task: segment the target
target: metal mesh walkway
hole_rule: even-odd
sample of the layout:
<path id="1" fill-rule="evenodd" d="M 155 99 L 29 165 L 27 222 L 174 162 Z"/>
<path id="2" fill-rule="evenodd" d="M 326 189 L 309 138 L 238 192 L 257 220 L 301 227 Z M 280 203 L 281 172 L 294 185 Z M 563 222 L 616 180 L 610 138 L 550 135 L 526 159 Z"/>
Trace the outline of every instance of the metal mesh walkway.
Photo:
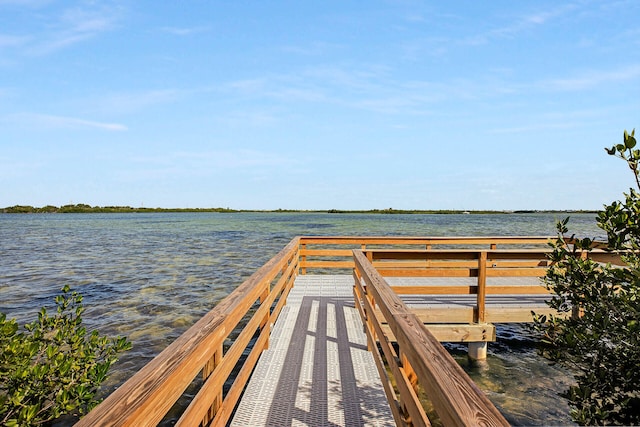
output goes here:
<path id="1" fill-rule="evenodd" d="M 353 280 L 352 276 L 304 275 L 298 277 L 281 314 L 273 328 L 269 348 L 262 355 L 232 421 L 231 426 L 395 426 L 372 355 L 367 350 L 366 338 L 359 315 L 354 307 L 352 290 Z"/>

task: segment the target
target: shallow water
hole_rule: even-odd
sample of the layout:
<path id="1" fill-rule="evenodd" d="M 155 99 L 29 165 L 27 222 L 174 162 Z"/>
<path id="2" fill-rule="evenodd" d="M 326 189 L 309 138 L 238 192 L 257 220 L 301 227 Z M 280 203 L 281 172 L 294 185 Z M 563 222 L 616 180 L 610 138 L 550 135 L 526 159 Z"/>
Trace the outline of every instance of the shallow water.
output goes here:
<path id="1" fill-rule="evenodd" d="M 0 311 L 22 322 L 32 320 L 41 306 L 53 307 L 53 298 L 66 283 L 83 295 L 86 312 L 84 319 L 89 328 L 97 328 L 103 333 L 127 335 L 135 346 L 113 368 L 106 386 L 107 391 L 119 385 L 157 354 L 297 235 L 409 235 L 432 236 L 509 235 L 555 235 L 555 221 L 565 216 L 549 214 L 429 215 L 326 214 L 316 213 L 134 213 L 128 214 L 36 214 L 20 215 L 0 214 Z M 499 342 L 489 344 L 489 359 L 485 366 L 470 366 L 463 347 L 451 345 L 450 350 L 513 424 L 520 425 L 570 424 L 568 409 L 556 393 L 567 386 L 569 379 L 560 369 L 550 367 L 535 353 L 535 343 L 520 325 L 499 327 Z M 592 214 L 573 214 L 569 226 L 579 236 L 604 238 Z"/>

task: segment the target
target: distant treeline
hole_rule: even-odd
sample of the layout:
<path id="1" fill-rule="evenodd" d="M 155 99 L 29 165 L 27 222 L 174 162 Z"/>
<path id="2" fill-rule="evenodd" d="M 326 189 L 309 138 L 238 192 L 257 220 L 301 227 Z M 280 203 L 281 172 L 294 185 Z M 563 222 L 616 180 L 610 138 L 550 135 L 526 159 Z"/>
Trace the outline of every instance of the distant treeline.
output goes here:
<path id="1" fill-rule="evenodd" d="M 50 205 L 39 207 L 20 205 L 0 209 L 0 212 L 9 213 L 129 213 L 134 212 L 138 213 L 151 212 L 238 212 L 227 208 L 152 208 L 140 207 L 118 206 L 92 206 L 85 204 L 75 204 L 73 205 L 66 205 L 58 207 Z"/>
<path id="2" fill-rule="evenodd" d="M 324 210 L 291 210 L 287 209 L 267 210 L 237 210 L 226 208 L 156 208 L 121 206 L 92 206 L 85 204 L 71 204 L 58 207 L 50 205 L 42 207 L 36 207 L 25 205 L 18 205 L 0 209 L 1 213 L 141 213 L 164 212 L 217 212 L 221 213 L 244 212 L 306 213 L 327 213 L 338 214 L 355 213 L 378 214 L 494 214 L 513 213 L 517 214 L 526 213 L 552 213 L 556 212 L 571 213 L 594 213 L 598 211 L 586 210 L 520 210 L 508 211 L 486 210 L 472 210 L 468 211 L 456 210 L 402 210 L 390 208 L 386 209 L 358 210 L 340 210 L 336 209 Z"/>

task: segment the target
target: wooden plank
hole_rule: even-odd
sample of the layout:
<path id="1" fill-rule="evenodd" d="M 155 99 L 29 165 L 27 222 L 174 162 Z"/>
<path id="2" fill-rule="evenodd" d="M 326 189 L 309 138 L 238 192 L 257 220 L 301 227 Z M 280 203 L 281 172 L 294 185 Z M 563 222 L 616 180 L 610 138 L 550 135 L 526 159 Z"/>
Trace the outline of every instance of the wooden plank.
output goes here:
<path id="1" fill-rule="evenodd" d="M 300 249 L 300 256 L 313 257 L 347 257 L 351 258 L 352 254 L 352 249 Z"/>
<path id="2" fill-rule="evenodd" d="M 492 323 L 525 323 L 532 322 L 533 318 L 531 312 L 533 311 L 538 314 L 544 314 L 548 315 L 551 314 L 555 315 L 559 314 L 555 310 L 548 307 L 549 306 L 527 307 L 516 308 L 504 307 L 499 308 L 488 306 L 486 314 L 486 321 Z"/>
<path id="3" fill-rule="evenodd" d="M 591 259 L 597 262 L 604 263 L 609 263 L 613 265 L 617 265 L 622 266 L 626 265 L 626 263 L 622 261 L 621 257 L 619 253 L 615 253 L 598 251 L 593 251 L 587 256 Z"/>
<path id="4" fill-rule="evenodd" d="M 416 285 L 396 285 L 391 287 L 397 295 L 473 295 L 477 294 L 478 285 L 426 285 L 422 286 Z M 486 285 L 486 295 L 513 295 L 536 294 L 549 294 L 552 292 L 542 285 Z"/>
<path id="5" fill-rule="evenodd" d="M 433 335 L 439 342 L 457 342 L 461 343 L 470 342 L 481 342 L 490 341 L 492 342 L 496 340 L 496 330 L 495 325 L 490 324 L 423 324 Z M 388 336 L 391 341 L 395 341 L 395 337 L 388 324 L 383 324 L 382 329 Z"/>
<path id="6" fill-rule="evenodd" d="M 488 277 L 542 277 L 546 275 L 547 269 L 545 268 L 509 268 L 503 269 L 493 268 L 489 268 L 485 271 Z"/>
<path id="7" fill-rule="evenodd" d="M 431 237 L 409 236 L 396 237 L 366 236 L 352 237 L 354 236 L 300 236 L 300 242 L 307 244 L 335 245 L 354 244 L 358 245 L 362 244 L 369 245 L 489 245 L 493 244 L 508 245 L 545 245 L 550 241 L 555 240 L 555 237 L 543 236 L 484 236 L 480 237 L 474 236 L 460 237 L 456 236 L 452 237 Z"/>
<path id="8" fill-rule="evenodd" d="M 486 291 L 487 295 L 512 295 L 535 294 L 548 294 L 553 293 L 542 285 L 516 285 L 506 286 L 490 285 L 492 286 L 487 286 Z"/>
<path id="9" fill-rule="evenodd" d="M 456 269 L 452 268 L 448 269 L 391 269 L 377 268 L 378 272 L 383 276 L 390 277 L 477 277 L 477 269 Z"/>
<path id="10" fill-rule="evenodd" d="M 462 285 L 436 286 L 438 285 L 420 286 L 411 286 L 399 285 L 390 287 L 397 295 L 462 295 L 477 294 L 477 286 L 475 285 L 470 286 Z"/>
<path id="11" fill-rule="evenodd" d="M 476 260 L 472 261 L 461 260 L 457 261 L 447 260 L 427 260 L 413 261 L 391 260 L 386 260 L 382 261 L 378 260 L 379 261 L 373 261 L 373 265 L 378 269 L 391 269 L 396 268 L 407 269 L 414 268 L 418 269 L 440 268 L 476 268 L 477 264 Z"/>
<path id="12" fill-rule="evenodd" d="M 353 269 L 354 265 L 353 261 L 310 261 L 308 260 L 300 263 L 301 267 L 306 268 L 331 269 Z"/>
<path id="13" fill-rule="evenodd" d="M 373 261 L 390 260 L 438 260 L 442 259 L 455 260 L 476 260 L 475 251 L 467 249 L 433 250 L 421 250 L 399 249 L 387 249 L 383 250 L 379 249 L 370 249 L 365 252 L 371 252 Z"/>
<path id="14" fill-rule="evenodd" d="M 423 324 L 442 323 L 474 323 L 474 307 L 440 307 L 418 308 L 410 307 L 409 310 L 418 317 Z M 494 320 L 490 320 L 486 316 L 486 322 L 495 322 Z"/>

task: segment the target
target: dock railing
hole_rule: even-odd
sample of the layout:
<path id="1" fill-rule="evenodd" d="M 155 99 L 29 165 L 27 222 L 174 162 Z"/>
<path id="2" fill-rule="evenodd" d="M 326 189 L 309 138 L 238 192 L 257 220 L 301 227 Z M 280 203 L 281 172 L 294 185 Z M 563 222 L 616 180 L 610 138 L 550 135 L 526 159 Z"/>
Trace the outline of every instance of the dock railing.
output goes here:
<path id="1" fill-rule="evenodd" d="M 384 281 L 377 267 L 386 274 L 403 274 L 406 269 L 420 270 L 430 262 L 432 272 L 447 265 L 434 266 L 435 260 L 423 256 L 424 252 L 444 250 L 464 246 L 475 255 L 459 256 L 470 265 L 460 267 L 470 275 L 477 274 L 479 278 L 490 276 L 494 270 L 482 268 L 482 263 L 491 262 L 498 246 L 528 248 L 546 245 L 551 237 L 362 237 L 331 236 L 327 237 L 296 237 L 275 256 L 239 286 L 194 325 L 78 422 L 77 426 L 153 426 L 168 418 L 178 418 L 176 425 L 208 425 L 219 426 L 227 424 L 262 351 L 268 348 L 270 329 L 280 312 L 297 275 L 311 271 L 352 273 L 357 265 L 365 284 L 374 283 L 367 289 L 376 301 L 376 307 L 388 306 L 386 315 L 396 319 L 393 331 L 403 348 L 397 358 L 400 362 L 395 372 L 401 369 L 406 372 L 409 385 L 418 380 L 423 387 L 436 391 L 435 401 L 444 401 L 443 420 L 457 420 L 461 414 L 475 421 L 486 415 L 502 423 L 499 413 L 486 406 L 486 399 L 474 385 L 465 382 L 454 401 L 447 403 L 451 398 L 446 390 L 465 373 L 448 359 L 446 351 L 437 347 L 433 337 L 425 332 L 422 320 L 404 309 L 393 289 L 384 287 Z M 190 386 L 198 390 L 182 413 L 174 416 L 172 408 Z M 436 363 L 444 363 L 444 372 L 453 376 L 449 378 L 429 374 L 425 359 L 435 358 Z M 410 418 L 419 424 L 420 409 L 416 406 L 411 409 Z M 408 259 L 384 260 L 397 249 L 403 249 L 392 256 Z M 381 337 L 379 327 L 368 325 L 377 337 Z M 395 360 L 391 345 L 384 357 Z M 479 284 L 476 289 L 470 288 L 466 291 L 482 294 L 482 288 Z M 612 257 L 602 253 L 602 263 Z M 481 320 L 483 311 L 479 308 L 476 318 Z M 420 259 L 413 259 L 412 248 L 415 254 L 420 252 Z M 388 262 L 406 262 L 410 264 L 394 265 Z M 476 396 L 482 408 L 474 407 Z M 360 285 L 359 298 L 363 297 L 364 289 Z M 502 259 L 500 265 L 505 266 L 510 260 Z M 493 292 L 488 286 L 484 293 Z M 478 252 L 487 254 L 476 258 Z M 355 257 L 353 248 L 360 251 Z"/>
<path id="2" fill-rule="evenodd" d="M 381 275 L 385 277 L 462 278 L 476 278 L 475 284 L 464 285 L 434 285 L 390 286 L 398 295 L 476 295 L 476 303 L 474 309 L 461 312 L 464 317 L 456 320 L 449 316 L 448 323 L 460 322 L 481 323 L 488 321 L 498 321 L 507 322 L 530 321 L 529 317 L 524 318 L 520 317 L 509 318 L 506 313 L 500 314 L 491 313 L 494 318 L 487 318 L 486 295 L 525 295 L 548 294 L 549 290 L 538 280 L 521 281 L 526 278 L 539 278 L 544 276 L 550 263 L 548 258 L 551 249 L 501 249 L 487 250 L 465 249 L 421 250 L 365 250 L 365 255 Z M 487 284 L 491 278 L 510 278 L 515 280 L 494 284 Z"/>
<path id="3" fill-rule="evenodd" d="M 351 271 L 354 267 L 352 250 L 358 248 L 364 251 L 370 249 L 395 249 L 402 251 L 410 249 L 427 250 L 462 248 L 467 250 L 474 249 L 502 249 L 510 247 L 527 248 L 548 248 L 548 243 L 555 237 L 543 236 L 502 236 L 430 237 L 395 236 L 383 237 L 375 236 L 371 237 L 331 236 L 301 236 L 300 241 L 300 273 L 305 275 L 309 271 L 336 271 L 340 270 Z"/>

